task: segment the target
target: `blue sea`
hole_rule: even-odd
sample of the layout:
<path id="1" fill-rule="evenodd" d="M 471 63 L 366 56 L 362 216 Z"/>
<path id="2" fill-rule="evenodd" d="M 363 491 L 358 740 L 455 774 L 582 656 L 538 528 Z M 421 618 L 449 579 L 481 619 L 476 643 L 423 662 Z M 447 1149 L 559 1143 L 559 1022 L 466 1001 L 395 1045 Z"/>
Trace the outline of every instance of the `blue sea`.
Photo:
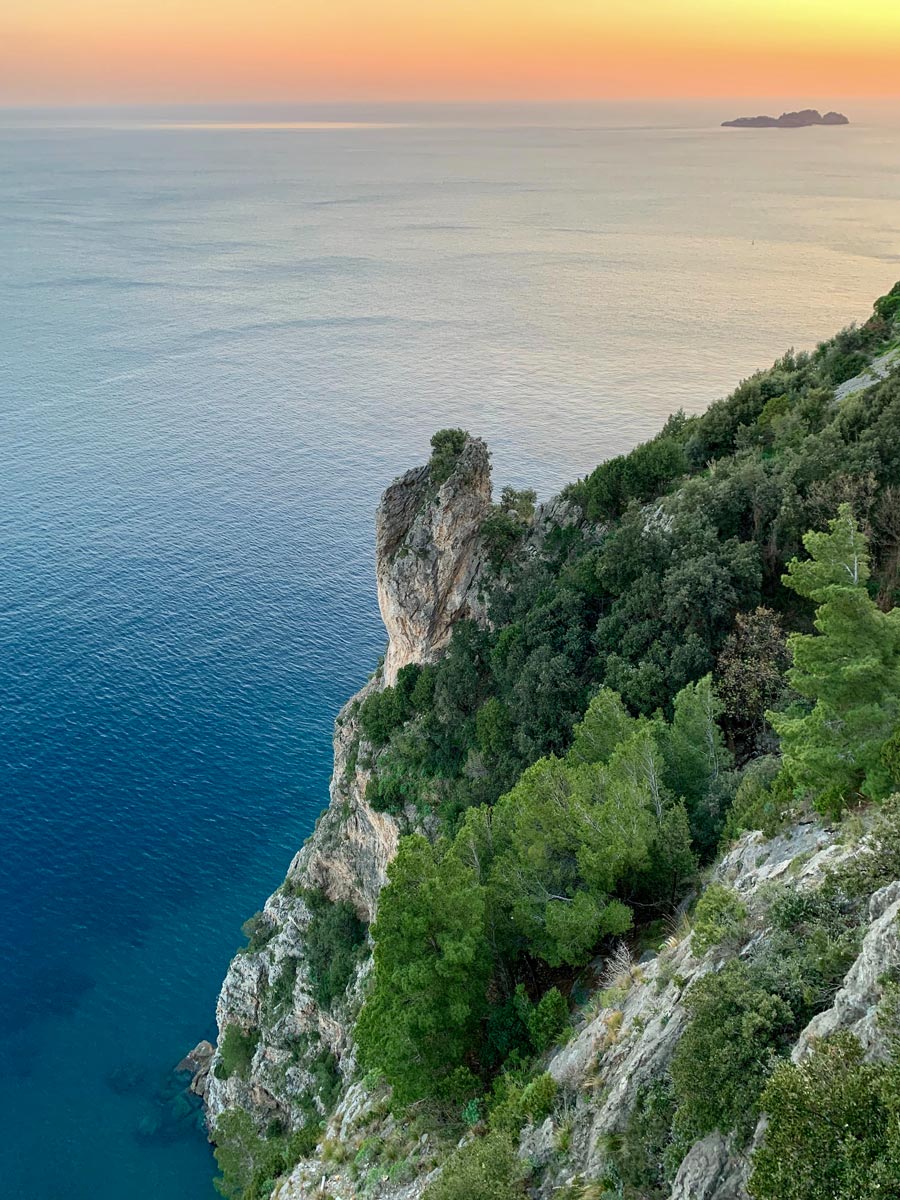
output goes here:
<path id="1" fill-rule="evenodd" d="M 870 107 L 845 129 L 722 131 L 718 121 L 762 105 L 630 107 L 0 113 L 0 792 L 2 796 L 0 1063 L 0 1193 L 9 1200 L 211 1200 L 214 1161 L 192 1118 L 172 1116 L 171 1068 L 201 1036 L 212 1037 L 216 992 L 245 920 L 275 887 L 327 799 L 332 721 L 339 706 L 367 677 L 384 646 L 373 583 L 373 514 L 380 492 L 396 473 L 425 460 L 434 428 L 462 424 L 490 441 L 497 485 L 536 486 L 542 497 L 653 432 L 679 405 L 694 413 L 791 346 L 804 348 L 867 311 L 900 275 L 900 112 Z"/>

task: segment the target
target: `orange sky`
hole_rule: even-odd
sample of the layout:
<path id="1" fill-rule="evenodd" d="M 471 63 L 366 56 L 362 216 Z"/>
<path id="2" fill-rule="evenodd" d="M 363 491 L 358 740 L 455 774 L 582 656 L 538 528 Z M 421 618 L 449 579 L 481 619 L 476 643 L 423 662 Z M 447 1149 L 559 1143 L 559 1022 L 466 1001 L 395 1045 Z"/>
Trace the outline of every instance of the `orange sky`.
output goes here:
<path id="1" fill-rule="evenodd" d="M 900 94 L 900 0 L 462 0 L 0 0 L 0 104 L 116 103 L 167 101 L 415 99 L 581 99 L 615 97 L 797 96 L 825 106 L 833 96 Z"/>

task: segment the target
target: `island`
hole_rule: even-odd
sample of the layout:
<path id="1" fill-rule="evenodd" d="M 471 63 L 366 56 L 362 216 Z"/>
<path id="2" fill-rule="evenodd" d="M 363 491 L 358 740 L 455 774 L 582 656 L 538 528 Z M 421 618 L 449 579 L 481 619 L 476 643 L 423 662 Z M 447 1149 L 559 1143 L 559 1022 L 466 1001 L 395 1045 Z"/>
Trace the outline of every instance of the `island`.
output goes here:
<path id="1" fill-rule="evenodd" d="M 842 113 L 830 111 L 823 115 L 813 108 L 799 111 L 782 113 L 779 117 L 764 116 L 744 117 L 722 122 L 722 127 L 755 128 L 799 128 L 818 125 L 836 126 L 850 124 L 849 119 Z"/>

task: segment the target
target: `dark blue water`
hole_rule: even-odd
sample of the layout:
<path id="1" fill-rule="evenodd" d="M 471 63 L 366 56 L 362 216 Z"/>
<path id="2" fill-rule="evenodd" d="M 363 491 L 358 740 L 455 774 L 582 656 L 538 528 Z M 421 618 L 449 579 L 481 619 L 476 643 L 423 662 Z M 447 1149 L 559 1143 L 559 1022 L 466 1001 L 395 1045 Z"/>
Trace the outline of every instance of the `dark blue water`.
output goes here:
<path id="1" fill-rule="evenodd" d="M 372 582 L 372 519 L 379 492 L 396 472 L 424 459 L 432 429 L 463 423 L 492 442 L 498 483 L 536 484 L 544 495 L 650 432 L 679 404 L 698 411 L 749 370 L 858 316 L 900 275 L 900 137 L 888 113 L 844 131 L 809 130 L 787 140 L 722 136 L 709 114 L 600 111 L 520 127 L 482 114 L 473 126 L 314 129 L 163 128 L 97 119 L 91 128 L 10 116 L 0 123 L 0 370 L 0 781 L 3 823 L 0 916 L 4 954 L 0 999 L 0 1193 L 11 1200 L 205 1200 L 213 1165 L 202 1137 L 137 1136 L 153 1127 L 167 1071 L 212 1025 L 216 992 L 246 916 L 263 904 L 327 798 L 331 723 L 340 703 L 365 680 L 384 644 Z"/>

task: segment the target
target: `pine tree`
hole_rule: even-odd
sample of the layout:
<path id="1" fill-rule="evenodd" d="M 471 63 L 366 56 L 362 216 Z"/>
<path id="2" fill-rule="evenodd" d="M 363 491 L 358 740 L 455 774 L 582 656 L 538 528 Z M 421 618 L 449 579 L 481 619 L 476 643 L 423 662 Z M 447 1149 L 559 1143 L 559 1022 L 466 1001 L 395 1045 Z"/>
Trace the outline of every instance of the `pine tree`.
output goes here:
<path id="1" fill-rule="evenodd" d="M 364 1065 L 380 1070 L 394 1089 L 394 1100 L 402 1106 L 427 1096 L 448 1096 L 466 1074 L 462 1061 L 474 1043 L 485 1008 L 490 963 L 484 927 L 484 895 L 471 870 L 455 855 L 445 854 L 418 834 L 403 839 L 388 872 L 389 883 L 380 896 L 378 916 L 372 930 L 375 940 L 375 983 L 356 1024 L 356 1039 Z"/>
<path id="2" fill-rule="evenodd" d="M 790 561 L 784 584 L 817 604 L 814 635 L 793 634 L 788 641 L 794 667 L 787 673 L 791 687 L 812 705 L 795 704 L 782 713 L 767 714 L 781 741 L 784 769 L 799 798 L 811 793 L 818 808 L 836 814 L 853 795 L 880 800 L 890 791 L 890 773 L 881 752 L 896 727 L 900 710 L 900 610 L 881 612 L 865 588 L 869 575 L 867 545 L 848 505 L 843 504 L 827 533 L 809 533 L 803 538 L 810 559 Z"/>

